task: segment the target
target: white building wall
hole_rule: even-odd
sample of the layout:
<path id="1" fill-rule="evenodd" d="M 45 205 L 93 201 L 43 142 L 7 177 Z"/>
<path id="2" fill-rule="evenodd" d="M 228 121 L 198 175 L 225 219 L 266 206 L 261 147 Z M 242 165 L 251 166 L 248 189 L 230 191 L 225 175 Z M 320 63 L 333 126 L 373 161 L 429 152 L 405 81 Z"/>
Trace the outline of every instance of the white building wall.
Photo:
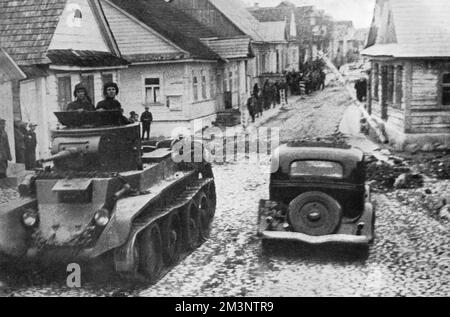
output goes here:
<path id="1" fill-rule="evenodd" d="M 5 131 L 7 132 L 13 161 L 15 161 L 15 156 L 14 127 L 13 125 L 14 121 L 13 102 L 12 87 L 12 81 L 7 81 L 2 83 L 0 81 L 0 94 L 2 97 L 0 100 L 0 118 L 6 120 L 6 124 Z"/>
<path id="2" fill-rule="evenodd" d="M 159 78 L 161 86 L 161 103 L 155 104 L 148 104 L 152 113 L 154 118 L 154 122 L 152 126 L 152 137 L 164 136 L 168 137 L 171 136 L 173 129 L 180 127 L 192 128 L 193 120 L 202 119 L 204 126 L 210 126 L 211 122 L 215 120 L 217 105 L 215 96 L 211 96 L 209 72 L 211 68 L 215 75 L 216 63 L 176 63 L 172 64 L 135 65 L 119 72 L 119 84 L 121 91 L 119 97 L 126 114 L 132 111 L 134 111 L 140 115 L 145 109 L 145 87 L 144 82 L 145 78 Z M 201 71 L 204 70 L 207 80 L 206 84 L 207 94 L 207 99 L 202 99 L 201 80 Z M 199 87 L 198 92 L 199 100 L 194 102 L 193 93 L 193 73 L 198 77 Z M 168 107 L 167 102 L 167 98 L 181 98 L 181 108 L 176 108 Z"/>
<path id="3" fill-rule="evenodd" d="M 108 52 L 109 50 L 104 38 L 101 32 L 97 21 L 87 0 L 68 0 L 65 8 L 54 34 L 49 50 L 58 49 L 91 50 Z M 79 22 L 74 19 L 75 10 L 81 11 L 82 17 Z"/>

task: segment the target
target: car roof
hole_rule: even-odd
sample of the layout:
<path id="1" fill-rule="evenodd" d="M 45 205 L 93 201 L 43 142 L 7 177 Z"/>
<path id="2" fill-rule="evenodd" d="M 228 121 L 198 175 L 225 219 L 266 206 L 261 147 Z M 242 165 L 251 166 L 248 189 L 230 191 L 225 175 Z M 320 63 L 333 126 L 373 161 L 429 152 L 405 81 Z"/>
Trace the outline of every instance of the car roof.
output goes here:
<path id="1" fill-rule="evenodd" d="M 286 144 L 282 145 L 274 151 L 272 162 L 273 166 L 272 171 L 277 171 L 276 164 L 281 168 L 283 173 L 288 173 L 292 162 L 302 160 L 312 160 L 340 162 L 348 172 L 355 168 L 357 163 L 363 161 L 364 153 L 360 150 L 349 146 L 328 144 L 312 143 L 314 144 L 303 144 L 299 145 L 293 144 Z"/>

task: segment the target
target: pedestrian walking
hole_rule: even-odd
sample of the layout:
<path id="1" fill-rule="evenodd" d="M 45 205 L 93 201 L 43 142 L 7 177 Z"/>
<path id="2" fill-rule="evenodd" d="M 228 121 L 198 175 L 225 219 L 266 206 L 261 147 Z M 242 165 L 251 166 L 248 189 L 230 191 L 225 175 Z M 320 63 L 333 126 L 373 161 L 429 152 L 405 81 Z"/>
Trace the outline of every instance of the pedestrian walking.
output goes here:
<path id="1" fill-rule="evenodd" d="M 36 168 L 37 167 L 36 160 L 36 155 L 37 139 L 36 135 L 35 130 L 37 126 L 36 124 L 30 124 L 29 127 L 30 130 L 28 130 L 26 135 L 25 136 L 25 164 L 26 170 L 32 170 Z"/>
<path id="2" fill-rule="evenodd" d="M 255 119 L 257 107 L 257 101 L 253 94 L 248 100 L 247 103 L 247 108 L 253 123 L 255 122 Z"/>
<path id="3" fill-rule="evenodd" d="M 7 133 L 5 130 L 6 122 L 5 120 L 0 118 L 0 179 L 6 178 L 7 176 L 8 161 L 12 160 L 9 142 Z"/>
<path id="4" fill-rule="evenodd" d="M 77 111 L 81 112 L 86 111 L 95 111 L 95 108 L 90 97 L 89 98 L 88 93 L 86 87 L 81 83 L 80 83 L 75 86 L 74 92 L 74 96 L 76 100 L 70 103 L 67 108 L 67 111 Z"/>
<path id="5" fill-rule="evenodd" d="M 270 109 L 271 104 L 272 100 L 272 93 L 269 81 L 267 79 L 263 87 L 263 93 L 262 91 L 263 97 L 263 109 L 266 110 Z"/>
<path id="6" fill-rule="evenodd" d="M 25 164 L 26 160 L 25 159 L 25 150 L 26 152 L 25 143 L 25 137 L 27 133 L 26 126 L 26 124 L 20 121 L 15 121 L 14 124 L 15 149 L 16 158 L 16 162 L 20 164 Z"/>
<path id="7" fill-rule="evenodd" d="M 354 88 L 355 88 L 358 101 L 362 102 L 366 100 L 367 94 L 367 81 L 365 78 L 361 78 L 357 81 L 356 82 Z"/>
<path id="8" fill-rule="evenodd" d="M 149 106 L 145 107 L 145 112 L 143 112 L 141 116 L 142 128 L 142 138 L 144 141 L 146 134 L 147 136 L 146 140 L 148 140 L 150 139 L 150 135 L 151 125 L 153 121 L 153 116 L 151 112 L 149 110 Z"/>

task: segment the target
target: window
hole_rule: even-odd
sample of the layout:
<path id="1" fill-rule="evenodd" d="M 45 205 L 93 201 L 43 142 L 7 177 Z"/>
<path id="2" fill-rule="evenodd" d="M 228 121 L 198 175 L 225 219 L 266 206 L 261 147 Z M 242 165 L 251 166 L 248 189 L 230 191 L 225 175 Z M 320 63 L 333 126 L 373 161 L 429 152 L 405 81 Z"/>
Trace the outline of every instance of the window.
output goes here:
<path id="1" fill-rule="evenodd" d="M 402 106 L 403 92 L 403 68 L 402 66 L 398 66 L 397 65 L 396 70 L 395 91 L 395 105 L 397 108 L 401 108 Z"/>
<path id="2" fill-rule="evenodd" d="M 446 105 L 446 106 L 450 105 L 450 73 L 444 73 L 442 77 L 442 95 L 441 99 L 442 105 Z"/>
<path id="3" fill-rule="evenodd" d="M 102 74 L 102 82 L 104 86 L 106 83 L 110 83 L 114 81 L 113 76 L 113 74 L 111 73 L 105 73 L 107 74 Z"/>
<path id="4" fill-rule="evenodd" d="M 81 10 L 77 9 L 75 9 L 73 15 L 73 25 L 76 27 L 81 27 L 82 23 L 82 14 Z"/>
<path id="5" fill-rule="evenodd" d="M 229 84 L 228 86 L 229 90 L 227 91 L 232 91 L 233 89 L 233 72 L 231 72 L 233 71 L 229 72 Z"/>
<path id="6" fill-rule="evenodd" d="M 379 99 L 379 64 L 374 64 L 373 77 L 373 99 L 376 101 L 380 100 Z"/>
<path id="7" fill-rule="evenodd" d="M 222 74 L 220 70 L 218 70 L 217 73 L 217 93 L 221 94 L 223 91 L 223 89 Z"/>
<path id="8" fill-rule="evenodd" d="M 388 74 L 387 81 L 388 79 L 387 86 L 387 101 L 392 104 L 394 100 L 394 66 L 389 66 L 387 70 L 387 76 Z"/>
<path id="9" fill-rule="evenodd" d="M 95 104 L 95 95 L 94 76 L 92 75 L 81 75 L 81 81 L 83 84 L 87 89 L 87 94 L 90 99 L 91 99 L 92 104 Z"/>
<path id="10" fill-rule="evenodd" d="M 201 73 L 201 81 L 202 95 L 202 99 L 205 100 L 207 99 L 207 89 L 206 74 L 204 70 L 202 70 Z"/>
<path id="11" fill-rule="evenodd" d="M 68 103 L 69 104 L 72 100 L 71 76 L 67 76 L 65 77 L 59 77 L 58 80 L 58 104 L 61 111 L 63 111 L 67 110 Z"/>
<path id="12" fill-rule="evenodd" d="M 343 168 L 341 164 L 335 162 L 325 161 L 298 161 L 291 164 L 290 175 L 294 177 L 305 176 L 317 176 L 335 178 L 343 178 Z"/>
<path id="13" fill-rule="evenodd" d="M 145 89 L 145 103 L 148 104 L 162 103 L 161 96 L 161 92 L 160 79 L 158 78 L 145 78 L 145 83 L 144 81 Z"/>
<path id="14" fill-rule="evenodd" d="M 210 95 L 211 99 L 215 98 L 216 96 L 214 81 L 215 81 L 214 71 L 212 68 L 209 72 L 210 88 Z"/>
<path id="15" fill-rule="evenodd" d="M 198 101 L 199 100 L 198 89 L 198 77 L 193 74 L 193 99 L 194 101 Z"/>

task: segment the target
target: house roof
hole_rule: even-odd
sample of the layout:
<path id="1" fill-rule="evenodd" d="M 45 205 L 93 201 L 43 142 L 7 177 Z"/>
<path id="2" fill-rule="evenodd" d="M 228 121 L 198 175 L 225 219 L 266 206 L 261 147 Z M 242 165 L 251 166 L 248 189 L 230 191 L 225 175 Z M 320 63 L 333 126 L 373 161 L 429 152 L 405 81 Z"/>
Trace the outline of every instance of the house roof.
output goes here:
<path id="1" fill-rule="evenodd" d="M 255 41 L 263 41 L 262 37 L 259 33 L 259 21 L 244 7 L 243 3 L 239 0 L 208 0 L 214 6 L 234 24 L 244 33 L 248 35 Z"/>
<path id="2" fill-rule="evenodd" d="M 263 38 L 264 42 L 283 42 L 287 41 L 286 26 L 287 25 L 286 21 L 275 21 L 273 22 L 261 22 L 260 25 L 259 32 Z"/>
<path id="3" fill-rule="evenodd" d="M 47 50 L 50 44 L 53 35 L 65 6 L 67 0 L 23 0 L 19 1 L 5 0 L 0 0 L 0 45 L 12 58 L 18 65 L 46 64 L 50 62 L 46 55 Z"/>
<path id="4" fill-rule="evenodd" d="M 363 51 L 363 55 L 374 56 L 415 57 L 450 57 L 450 7 L 447 0 L 392 0 L 385 2 L 390 6 L 392 14 L 392 19 L 394 26 L 397 43 L 380 43 L 378 39 L 375 44 Z M 372 38 L 374 33 L 382 29 L 380 25 L 372 25 L 371 32 Z"/>
<path id="5" fill-rule="evenodd" d="M 204 43 L 223 58 L 225 59 L 229 59 L 246 58 L 253 57 L 251 50 L 251 39 L 247 37 L 240 37 L 238 38 L 216 39 L 208 39 L 203 41 Z"/>
<path id="6" fill-rule="evenodd" d="M 101 67 L 120 66 L 124 66 L 129 65 L 129 62 L 121 58 L 117 57 L 112 54 L 108 52 L 92 51 L 68 50 L 48 50 L 47 57 L 51 60 L 52 65 L 59 66 L 89 67 Z"/>
<path id="7" fill-rule="evenodd" d="M 16 64 L 8 54 L 2 49 L 0 49 L 0 84 L 6 81 L 25 79 L 27 77 L 26 76 L 23 72 Z"/>
<path id="8" fill-rule="evenodd" d="M 210 60 L 216 60 L 220 58 L 218 55 L 200 41 L 200 38 L 212 38 L 217 36 L 212 31 L 185 13 L 169 5 L 163 0 L 109 0 L 109 1 L 152 29 L 185 51 L 189 53 L 191 58 L 205 59 Z"/>

